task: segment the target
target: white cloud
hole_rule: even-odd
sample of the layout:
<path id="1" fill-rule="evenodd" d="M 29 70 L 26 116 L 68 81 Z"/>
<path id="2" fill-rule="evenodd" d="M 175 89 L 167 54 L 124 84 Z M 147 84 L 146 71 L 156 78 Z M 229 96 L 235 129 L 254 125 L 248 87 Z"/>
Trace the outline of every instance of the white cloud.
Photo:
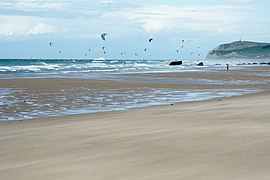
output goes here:
<path id="1" fill-rule="evenodd" d="M 72 37 L 79 36 L 93 37 L 94 34 L 104 31 L 110 31 L 110 34 L 120 34 L 136 32 L 152 33 L 169 32 L 185 32 L 190 34 L 200 32 L 211 34 L 216 33 L 216 34 L 223 33 L 231 34 L 242 31 L 241 24 L 253 23 L 259 21 L 265 23 L 264 18 L 258 18 L 254 13 L 256 9 L 253 9 L 249 6 L 235 6 L 235 2 L 243 4 L 254 2 L 254 0 L 226 0 L 223 2 L 232 5 L 168 5 L 157 3 L 148 4 L 137 1 L 119 0 L 93 0 L 89 1 L 85 0 L 12 0 L 8 2 L 0 2 L 0 7 L 6 15 L 0 16 L 0 35 L 5 36 L 23 36 L 38 35 L 50 33 L 58 33 L 59 36 L 61 30 L 61 36 L 70 36 Z"/>
<path id="2" fill-rule="evenodd" d="M 14 2 L 10 2 L 8 3 L 4 2 L 0 3 L 1 6 L 4 7 L 8 8 L 21 10 L 26 11 L 35 11 L 52 10 L 56 10 L 63 9 L 68 3 L 68 1 L 60 1 L 60 2 L 49 0 L 17 0 Z"/>
<path id="3" fill-rule="evenodd" d="M 237 4 L 244 5 L 250 4 L 258 2 L 257 0 L 229 0 L 229 3 Z"/>
<path id="4" fill-rule="evenodd" d="M 17 36 L 15 37 L 22 36 L 37 35 L 44 34 L 53 33 L 57 32 L 57 28 L 52 25 L 47 24 L 43 19 L 33 17 L 17 16 L 0 16 L 0 35 L 3 36 Z"/>
<path id="5" fill-rule="evenodd" d="M 154 5 L 150 7 L 146 6 L 139 8 L 124 10 L 123 11 L 111 12 L 106 15 L 109 17 L 119 18 L 125 21 L 130 21 L 130 24 L 134 23 L 143 28 L 147 32 L 152 33 L 166 30 L 167 31 L 177 30 L 180 31 L 202 31 L 215 32 L 219 33 L 222 32 L 226 32 L 230 33 L 236 30 L 237 23 L 244 21 L 243 17 L 239 16 L 237 12 L 239 10 L 231 6 L 180 6 L 158 5 Z"/>
<path id="6" fill-rule="evenodd" d="M 33 28 L 29 29 L 29 30 L 27 34 L 28 35 L 34 35 L 45 34 L 52 33 L 56 32 L 56 28 L 50 25 L 40 22 L 38 22 Z"/>

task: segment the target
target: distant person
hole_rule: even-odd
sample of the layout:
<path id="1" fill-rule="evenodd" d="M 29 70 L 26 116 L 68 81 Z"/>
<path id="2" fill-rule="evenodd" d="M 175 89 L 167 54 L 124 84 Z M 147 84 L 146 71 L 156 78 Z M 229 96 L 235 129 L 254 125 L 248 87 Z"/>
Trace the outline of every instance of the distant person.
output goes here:
<path id="1" fill-rule="evenodd" d="M 229 70 L 229 64 L 226 64 L 226 68 L 228 72 Z"/>

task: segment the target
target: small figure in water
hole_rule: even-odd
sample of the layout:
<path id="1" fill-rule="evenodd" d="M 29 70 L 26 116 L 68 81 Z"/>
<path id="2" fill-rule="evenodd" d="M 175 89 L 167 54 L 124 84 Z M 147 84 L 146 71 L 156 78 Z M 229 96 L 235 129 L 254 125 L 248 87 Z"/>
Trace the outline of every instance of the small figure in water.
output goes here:
<path id="1" fill-rule="evenodd" d="M 226 64 L 226 68 L 228 72 L 229 70 L 229 64 Z"/>

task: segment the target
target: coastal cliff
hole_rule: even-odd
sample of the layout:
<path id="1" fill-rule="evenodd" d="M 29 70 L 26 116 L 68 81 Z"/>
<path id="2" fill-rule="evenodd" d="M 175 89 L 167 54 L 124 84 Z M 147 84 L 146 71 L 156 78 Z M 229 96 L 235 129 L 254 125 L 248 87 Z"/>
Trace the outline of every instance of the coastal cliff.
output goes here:
<path id="1" fill-rule="evenodd" d="M 270 58 L 270 43 L 264 43 L 245 41 L 235 41 L 235 42 L 224 44 L 222 44 L 207 53 L 207 58 L 212 59 L 219 59 L 238 58 L 248 58 L 246 59 L 252 58 L 259 59 Z"/>

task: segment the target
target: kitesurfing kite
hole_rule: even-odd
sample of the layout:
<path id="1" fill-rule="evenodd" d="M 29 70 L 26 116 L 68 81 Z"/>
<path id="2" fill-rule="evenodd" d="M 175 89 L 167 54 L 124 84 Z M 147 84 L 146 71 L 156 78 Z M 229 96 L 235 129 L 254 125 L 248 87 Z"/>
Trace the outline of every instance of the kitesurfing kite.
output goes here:
<path id="1" fill-rule="evenodd" d="M 104 40 L 105 42 L 106 38 L 107 33 L 102 33 L 101 36 L 102 40 Z"/>
<path id="2" fill-rule="evenodd" d="M 151 38 L 147 41 L 152 42 L 153 40 L 153 38 Z"/>

